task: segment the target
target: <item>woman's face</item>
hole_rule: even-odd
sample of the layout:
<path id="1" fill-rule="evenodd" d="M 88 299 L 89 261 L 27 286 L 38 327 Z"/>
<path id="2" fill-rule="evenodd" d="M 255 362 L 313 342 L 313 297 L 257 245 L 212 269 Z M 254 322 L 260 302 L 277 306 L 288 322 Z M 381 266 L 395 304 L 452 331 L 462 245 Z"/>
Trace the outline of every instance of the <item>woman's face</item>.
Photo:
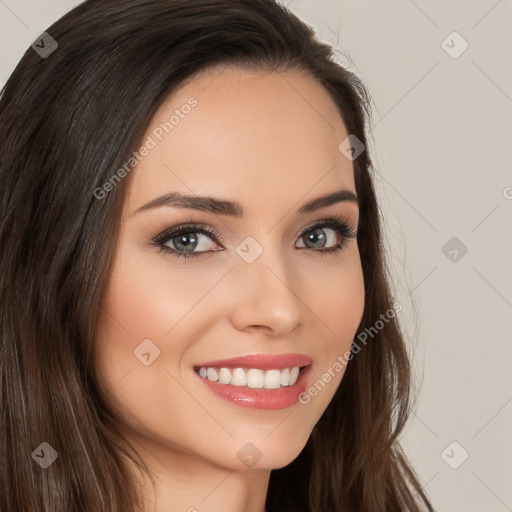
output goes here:
<path id="1" fill-rule="evenodd" d="M 341 382 L 344 370 L 337 362 L 350 347 L 363 313 L 364 298 L 363 278 L 357 242 L 349 233 L 358 229 L 358 204 L 346 194 L 332 204 L 310 203 L 315 199 L 344 190 L 356 195 L 352 163 L 338 147 L 349 136 L 331 98 L 313 78 L 297 71 L 262 73 L 226 69 L 194 78 L 174 93 L 159 109 L 147 129 L 138 165 L 131 171 L 112 272 L 103 295 L 97 327 L 96 366 L 100 383 L 110 402 L 124 416 L 128 435 L 143 445 L 162 467 L 205 462 L 230 469 L 277 468 L 289 464 L 300 452 Z M 175 194 L 204 198 L 198 208 Z M 316 385 L 316 392 L 299 401 L 298 395 Z M 318 222 L 330 217 L 338 219 L 341 227 Z M 165 233 L 183 224 L 190 226 L 167 237 Z"/>

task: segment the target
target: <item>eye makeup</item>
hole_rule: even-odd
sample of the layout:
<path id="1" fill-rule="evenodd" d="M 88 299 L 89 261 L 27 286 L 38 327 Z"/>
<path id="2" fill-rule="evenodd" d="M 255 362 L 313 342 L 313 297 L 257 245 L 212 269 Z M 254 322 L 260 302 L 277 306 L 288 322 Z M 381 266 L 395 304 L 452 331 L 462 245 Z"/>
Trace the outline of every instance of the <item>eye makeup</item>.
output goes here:
<path id="1" fill-rule="evenodd" d="M 222 243 L 223 241 L 222 235 L 209 225 L 201 223 L 192 222 L 188 222 L 171 227 L 157 234 L 151 238 L 150 245 L 155 247 L 160 251 L 165 253 L 176 259 L 182 258 L 197 258 L 207 253 L 216 252 L 223 249 Z M 297 236 L 297 241 L 301 240 L 310 233 L 327 228 L 334 231 L 338 236 L 337 244 L 333 247 L 316 249 L 309 247 L 300 247 L 300 249 L 304 249 L 324 255 L 327 253 L 331 254 L 340 251 L 345 245 L 348 240 L 357 238 L 357 230 L 344 218 L 340 216 L 330 215 L 317 221 L 303 229 Z M 183 236 L 192 234 L 206 236 L 222 247 L 222 249 L 203 251 L 186 251 L 175 248 L 169 246 L 169 242 L 173 241 L 179 237 L 198 240 L 197 236 L 191 237 Z"/>

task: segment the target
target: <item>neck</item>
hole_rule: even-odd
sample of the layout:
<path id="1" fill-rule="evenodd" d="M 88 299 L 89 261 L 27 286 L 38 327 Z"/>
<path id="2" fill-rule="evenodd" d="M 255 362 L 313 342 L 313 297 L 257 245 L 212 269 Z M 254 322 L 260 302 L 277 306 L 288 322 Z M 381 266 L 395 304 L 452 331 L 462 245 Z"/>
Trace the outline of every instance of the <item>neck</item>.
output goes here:
<path id="1" fill-rule="evenodd" d="M 142 512 L 219 512 L 267 512 L 265 504 L 271 470 L 258 469 L 235 470 L 218 466 L 211 462 L 191 454 L 169 452 L 164 458 L 160 452 L 157 458 L 148 453 L 144 460 L 154 480 L 154 486 L 148 477 L 137 472 L 135 482 L 139 485 L 144 498 L 144 508 Z"/>

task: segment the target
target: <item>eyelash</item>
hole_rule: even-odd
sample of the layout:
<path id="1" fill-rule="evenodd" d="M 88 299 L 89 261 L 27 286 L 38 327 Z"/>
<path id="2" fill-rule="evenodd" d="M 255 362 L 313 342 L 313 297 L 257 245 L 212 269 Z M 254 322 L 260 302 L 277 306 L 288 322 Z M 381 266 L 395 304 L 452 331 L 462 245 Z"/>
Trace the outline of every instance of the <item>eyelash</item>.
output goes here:
<path id="1" fill-rule="evenodd" d="M 198 233 L 205 234 L 214 240 L 217 244 L 221 244 L 223 240 L 221 235 L 212 228 L 203 224 L 190 223 L 179 225 L 164 231 L 151 238 L 151 245 L 155 247 L 159 250 L 177 259 L 183 257 L 186 259 L 199 257 L 209 252 L 218 252 L 216 251 L 202 251 L 198 252 L 186 251 L 180 251 L 171 248 L 164 244 L 177 236 L 189 233 Z M 301 240 L 306 234 L 319 228 L 327 227 L 332 229 L 341 235 L 341 241 L 334 247 L 326 249 L 322 249 L 304 248 L 323 255 L 327 253 L 331 254 L 339 252 L 344 247 L 347 240 L 357 238 L 357 230 L 349 226 L 349 223 L 334 216 L 328 216 L 302 230 L 297 237 L 297 241 Z"/>

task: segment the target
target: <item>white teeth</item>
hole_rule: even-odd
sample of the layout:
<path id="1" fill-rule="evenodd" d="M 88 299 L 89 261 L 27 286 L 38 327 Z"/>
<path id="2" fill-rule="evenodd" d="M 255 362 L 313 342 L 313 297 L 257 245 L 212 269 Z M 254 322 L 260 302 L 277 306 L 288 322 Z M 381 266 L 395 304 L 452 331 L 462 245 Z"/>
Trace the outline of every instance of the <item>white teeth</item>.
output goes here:
<path id="1" fill-rule="evenodd" d="M 281 380 L 280 382 L 281 386 L 287 386 L 289 385 L 289 381 L 290 371 L 288 368 L 281 370 Z"/>
<path id="2" fill-rule="evenodd" d="M 226 368 L 221 368 L 219 372 L 219 382 L 223 384 L 229 384 L 231 380 L 231 372 Z"/>
<path id="3" fill-rule="evenodd" d="M 278 370 L 269 370 L 265 372 L 264 388 L 269 389 L 276 389 L 280 387 L 281 385 L 281 372 Z"/>
<path id="4" fill-rule="evenodd" d="M 290 379 L 289 384 L 290 386 L 294 384 L 295 384 L 299 374 L 299 368 L 297 367 L 295 367 L 291 369 L 290 374 Z"/>
<path id="5" fill-rule="evenodd" d="M 231 372 L 231 385 L 238 386 L 246 386 L 247 384 L 247 376 L 246 372 L 242 369 L 240 368 L 236 368 Z"/>
<path id="6" fill-rule="evenodd" d="M 289 386 L 293 385 L 297 381 L 300 371 L 299 367 L 286 368 L 281 370 L 278 369 L 264 370 L 253 368 L 243 369 L 245 368 L 211 368 L 201 367 L 198 374 L 203 378 L 226 385 L 230 385 L 242 387 L 246 386 L 255 389 L 277 389 L 281 387 Z"/>
<path id="7" fill-rule="evenodd" d="M 247 383 L 248 387 L 253 388 L 264 388 L 264 378 L 265 378 L 263 370 L 259 369 L 249 369 L 247 372 Z"/>
<path id="8" fill-rule="evenodd" d="M 219 376 L 217 370 L 213 368 L 208 368 L 207 371 L 207 376 L 208 380 L 213 381 L 217 381 L 219 380 Z"/>

